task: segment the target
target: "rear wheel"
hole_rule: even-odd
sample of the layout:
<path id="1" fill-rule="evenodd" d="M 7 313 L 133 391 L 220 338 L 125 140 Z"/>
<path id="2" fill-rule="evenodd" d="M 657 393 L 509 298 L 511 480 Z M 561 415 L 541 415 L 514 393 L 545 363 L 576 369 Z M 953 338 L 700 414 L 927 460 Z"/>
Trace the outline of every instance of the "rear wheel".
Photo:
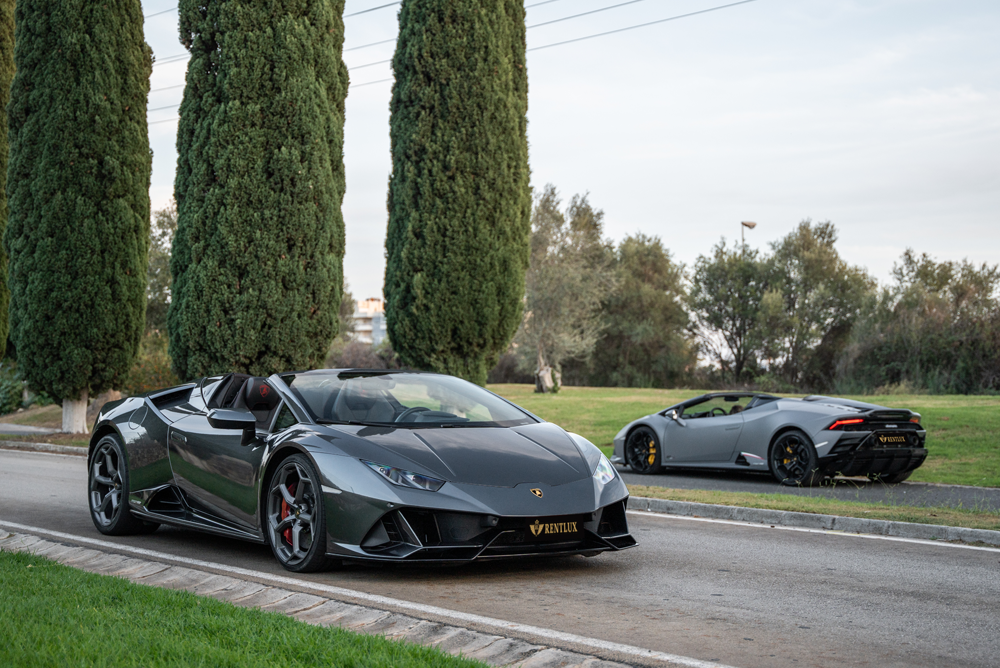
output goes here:
<path id="1" fill-rule="evenodd" d="M 129 474 L 123 448 L 116 435 L 107 435 L 99 441 L 90 460 L 88 479 L 88 496 L 91 516 L 96 528 L 105 535 L 124 535 L 150 533 L 158 528 L 159 524 L 146 522 L 133 516 L 128 505 L 129 485 Z"/>
<path id="2" fill-rule="evenodd" d="M 913 470 L 889 475 L 875 474 L 868 474 L 868 478 L 873 482 L 880 482 L 888 484 L 898 484 L 908 479 L 911 475 Z"/>
<path id="3" fill-rule="evenodd" d="M 821 484 L 825 477 L 818 469 L 818 459 L 815 448 L 806 434 L 798 430 L 791 430 L 779 436 L 772 446 L 769 460 L 771 472 L 781 484 L 791 486 L 815 486 Z"/>
<path id="4" fill-rule="evenodd" d="M 307 457 L 297 453 L 285 459 L 275 470 L 268 482 L 266 502 L 265 532 L 274 555 L 284 568 L 294 572 L 313 572 L 323 570 L 329 566 L 326 550 L 325 514 L 318 475 Z"/>
<path id="5" fill-rule="evenodd" d="M 658 439 L 652 429 L 641 425 L 630 433 L 625 443 L 625 457 L 627 465 L 635 472 L 641 474 L 653 474 L 658 473 L 662 470 L 661 459 L 661 451 Z"/>

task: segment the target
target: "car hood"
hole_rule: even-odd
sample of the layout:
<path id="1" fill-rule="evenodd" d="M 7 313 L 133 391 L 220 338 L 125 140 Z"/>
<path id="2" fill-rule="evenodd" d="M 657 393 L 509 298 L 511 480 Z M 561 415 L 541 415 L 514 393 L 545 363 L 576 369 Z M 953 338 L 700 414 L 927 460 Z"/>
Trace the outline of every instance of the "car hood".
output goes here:
<path id="1" fill-rule="evenodd" d="M 576 481 L 591 476 L 585 458 L 570 436 L 562 428 L 550 423 L 541 423 L 512 428 L 492 427 L 398 429 L 387 427 L 330 427 L 332 431 L 351 434 L 356 438 L 335 440 L 335 444 L 348 455 L 385 465 L 406 468 L 452 482 L 501 487 L 513 487 L 523 483 L 543 483 L 554 486 Z"/>

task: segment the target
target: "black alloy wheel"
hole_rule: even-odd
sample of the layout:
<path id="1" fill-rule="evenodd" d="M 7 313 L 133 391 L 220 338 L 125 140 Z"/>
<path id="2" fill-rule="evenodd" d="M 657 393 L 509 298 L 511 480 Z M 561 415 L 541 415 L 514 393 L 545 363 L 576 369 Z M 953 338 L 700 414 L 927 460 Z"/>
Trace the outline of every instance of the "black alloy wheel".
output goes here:
<path id="1" fill-rule="evenodd" d="M 307 457 L 297 453 L 285 459 L 275 470 L 268 483 L 266 502 L 265 533 L 276 558 L 283 567 L 294 572 L 313 572 L 325 569 L 329 564 L 326 554 L 325 514 L 318 475 Z"/>
<path id="2" fill-rule="evenodd" d="M 627 465 L 635 472 L 641 474 L 653 474 L 658 473 L 662 470 L 661 457 L 661 452 L 658 439 L 651 428 L 644 426 L 640 426 L 632 431 L 627 438 L 625 445 L 625 457 Z"/>
<path id="3" fill-rule="evenodd" d="M 145 522 L 133 516 L 128 505 L 129 481 L 127 464 L 122 445 L 116 435 L 107 435 L 99 441 L 90 459 L 88 478 L 88 493 L 91 516 L 96 528 L 105 535 L 124 535 L 150 533 L 158 528 L 159 524 Z"/>
<path id="4" fill-rule="evenodd" d="M 770 469 L 775 478 L 783 485 L 792 486 L 815 486 L 821 484 L 826 477 L 818 470 L 818 459 L 815 448 L 806 434 L 798 430 L 791 430 L 781 435 L 771 446 L 770 459 Z"/>

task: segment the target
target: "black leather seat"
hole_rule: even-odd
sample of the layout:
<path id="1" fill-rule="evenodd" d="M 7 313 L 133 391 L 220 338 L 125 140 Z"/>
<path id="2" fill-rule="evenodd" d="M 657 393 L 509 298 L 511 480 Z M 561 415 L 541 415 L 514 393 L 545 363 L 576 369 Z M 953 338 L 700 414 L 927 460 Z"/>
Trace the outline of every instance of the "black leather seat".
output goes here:
<path id="1" fill-rule="evenodd" d="M 281 400 L 279 394 L 268 384 L 264 378 L 256 377 L 247 378 L 243 391 L 237 404 L 243 403 L 245 408 L 253 413 L 257 421 L 257 429 L 267 429 L 273 412 L 279 405 Z"/>

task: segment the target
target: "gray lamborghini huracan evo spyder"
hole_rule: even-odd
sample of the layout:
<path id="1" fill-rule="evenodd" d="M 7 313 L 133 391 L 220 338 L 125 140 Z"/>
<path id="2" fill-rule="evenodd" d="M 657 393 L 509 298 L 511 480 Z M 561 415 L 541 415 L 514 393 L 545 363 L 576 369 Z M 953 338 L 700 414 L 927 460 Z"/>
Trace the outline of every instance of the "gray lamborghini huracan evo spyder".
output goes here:
<path id="1" fill-rule="evenodd" d="M 866 476 L 893 484 L 904 480 L 926 459 L 925 431 L 920 424 L 920 415 L 905 409 L 893 409 L 857 401 L 820 396 L 793 399 L 748 392 L 707 393 L 627 424 L 614 439 L 613 463 L 626 465 L 638 473 L 657 473 L 665 466 L 672 467 L 770 471 L 777 480 L 786 485 L 814 485 L 833 475 Z"/>
<path id="2" fill-rule="evenodd" d="M 261 377 L 229 374 L 106 404 L 97 418 L 89 451 L 89 508 L 98 531 L 113 535 L 150 532 L 165 523 L 270 545 L 278 561 L 291 571 L 315 571 L 339 560 L 385 562 L 466 562 L 479 559 L 558 555 L 594 555 L 635 546 L 625 514 L 629 491 L 607 458 L 591 442 L 540 419 L 480 387 L 457 378 L 437 374 L 364 370 L 321 370 Z"/>

